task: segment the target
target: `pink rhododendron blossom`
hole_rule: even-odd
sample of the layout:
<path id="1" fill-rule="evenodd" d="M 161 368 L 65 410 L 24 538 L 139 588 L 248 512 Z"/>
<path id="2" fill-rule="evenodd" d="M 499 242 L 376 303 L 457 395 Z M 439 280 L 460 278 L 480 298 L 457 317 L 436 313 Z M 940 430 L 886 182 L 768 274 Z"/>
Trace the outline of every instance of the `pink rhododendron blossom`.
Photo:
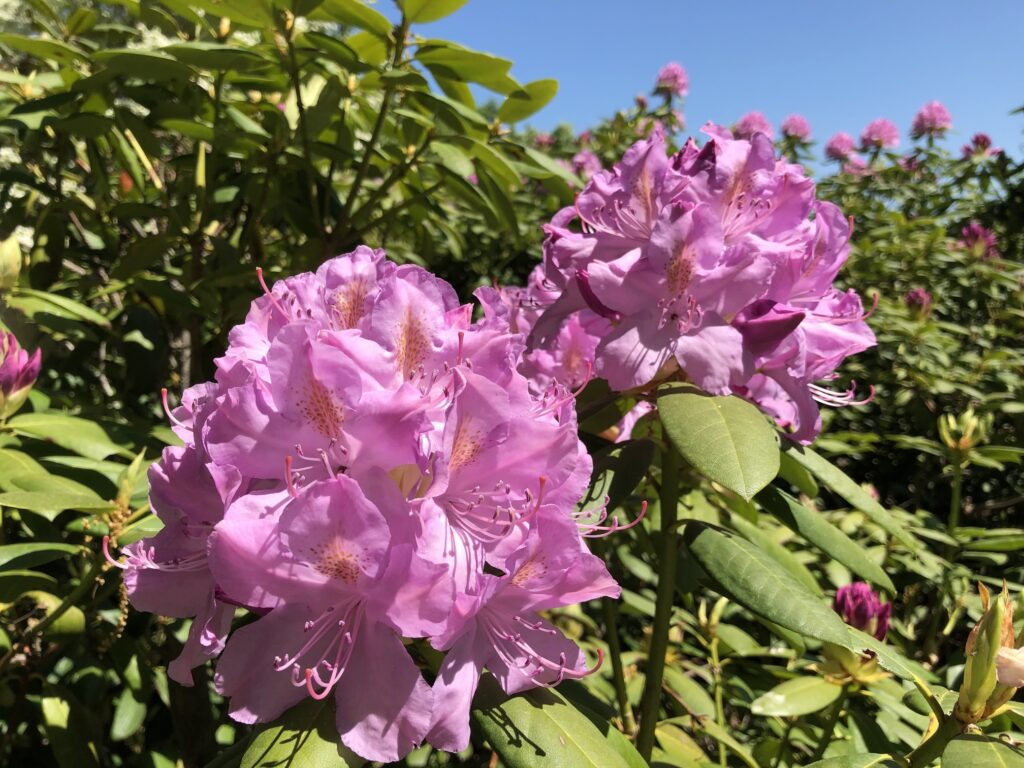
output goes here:
<path id="1" fill-rule="evenodd" d="M 513 692 L 592 672 L 580 649 L 536 612 L 619 592 L 601 561 L 588 553 L 582 538 L 610 529 L 577 518 L 576 506 L 589 480 L 592 462 L 577 434 L 573 396 L 556 376 L 575 369 L 596 347 L 579 317 L 567 325 L 565 355 L 546 352 L 525 364 L 523 332 L 536 320 L 537 306 L 557 300 L 541 274 L 525 300 L 491 288 L 479 291 L 486 317 L 473 323 L 471 305 L 462 305 L 449 285 L 417 266 L 395 266 L 382 252 L 361 247 L 310 272 L 279 280 L 253 303 L 244 322 L 232 329 L 214 381 L 191 388 L 169 415 L 184 447 L 168 448 L 151 470 L 151 504 L 165 526 L 157 535 L 124 548 L 119 560 L 132 603 L 141 610 L 194 619 L 184 650 L 169 671 L 174 680 L 190 685 L 192 667 L 219 655 L 214 680 L 234 719 L 244 723 L 268 722 L 302 699 L 334 697 L 340 740 L 367 760 L 394 762 L 429 738 L 443 748 L 462 749 L 468 729 L 468 707 L 480 670 L 488 668 Z M 442 668 L 453 673 L 429 686 L 402 640 L 421 638 L 448 652 Z M 551 373 L 538 389 L 518 369 L 530 365 Z M 232 633 L 231 622 L 238 606 L 259 617 Z"/>
<path id="2" fill-rule="evenodd" d="M 743 141 L 711 126 L 711 139 L 701 148 L 692 140 L 679 152 L 668 158 L 661 133 L 634 145 L 614 169 L 594 175 L 573 206 L 560 212 L 545 229 L 545 278 L 560 294 L 537 317 L 529 337 L 528 356 L 555 347 L 568 319 L 587 310 L 609 324 L 594 350 L 594 371 L 618 391 L 643 389 L 680 373 L 709 394 L 739 394 L 759 404 L 799 440 L 811 441 L 821 426 L 817 402 L 839 405 L 856 401 L 852 392 L 836 393 L 821 384 L 832 381 L 843 358 L 875 344 L 860 300 L 854 292 L 838 292 L 831 284 L 849 252 L 849 224 L 834 205 L 815 200 L 814 184 L 799 166 L 777 158 L 770 140 L 763 132 Z"/>
<path id="3" fill-rule="evenodd" d="M 877 640 L 884 640 L 888 630 L 892 606 L 891 602 L 883 604 L 870 585 L 864 582 L 855 582 L 839 589 L 834 599 L 833 608 L 847 624 L 874 636 Z"/>
<path id="4" fill-rule="evenodd" d="M 984 133 L 976 133 L 969 144 L 964 144 L 961 150 L 964 158 L 978 157 L 983 158 L 994 156 L 1002 155 L 1002 149 L 991 145 L 993 144 L 991 137 Z"/>
<path id="5" fill-rule="evenodd" d="M 16 412 L 24 403 L 41 370 L 41 352 L 38 348 L 30 354 L 27 350 L 21 347 L 13 333 L 0 331 L 0 418 L 6 418 Z"/>
<path id="6" fill-rule="evenodd" d="M 870 169 L 868 163 L 858 154 L 851 154 L 843 164 L 842 171 L 853 176 L 862 176 L 867 175 Z"/>
<path id="7" fill-rule="evenodd" d="M 907 292 L 904 298 L 904 302 L 912 317 L 920 319 L 925 318 L 930 314 L 933 302 L 933 297 L 928 291 L 920 287 L 916 287 Z"/>
<path id="8" fill-rule="evenodd" d="M 838 132 L 831 137 L 826 144 L 825 153 L 827 158 L 840 162 L 844 162 L 851 158 L 854 154 L 856 149 L 855 141 L 850 134 L 843 132 Z"/>
<path id="9" fill-rule="evenodd" d="M 601 170 L 603 166 L 599 158 L 592 151 L 584 149 L 577 153 L 572 159 L 573 167 L 575 171 L 586 179 L 590 177 Z"/>
<path id="10" fill-rule="evenodd" d="M 876 149 L 893 148 L 899 145 L 900 135 L 898 127 L 890 120 L 883 118 L 879 118 L 872 121 L 866 126 L 861 135 L 861 146 L 865 149 Z"/>
<path id="11" fill-rule="evenodd" d="M 941 102 L 934 100 L 925 104 L 915 115 L 912 123 L 911 134 L 912 138 L 933 137 L 940 137 L 952 127 L 952 120 L 949 111 Z"/>
<path id="12" fill-rule="evenodd" d="M 962 238 L 958 241 L 958 245 L 966 250 L 976 258 L 984 260 L 999 258 L 998 242 L 995 233 L 978 222 L 973 220 L 961 230 Z"/>
<path id="13" fill-rule="evenodd" d="M 758 132 L 765 134 L 770 139 L 774 139 L 774 131 L 770 123 L 763 113 L 756 111 L 751 111 L 740 118 L 733 128 L 733 133 L 736 138 L 743 139 L 750 139 Z"/>
<path id="14" fill-rule="evenodd" d="M 534 136 L 533 142 L 536 147 L 546 149 L 554 145 L 554 137 L 547 133 L 539 133 Z"/>
<path id="15" fill-rule="evenodd" d="M 809 122 L 804 116 L 797 114 L 792 114 L 785 118 L 780 127 L 783 135 L 797 140 L 801 142 L 809 142 L 811 138 L 811 128 Z"/>
<path id="16" fill-rule="evenodd" d="M 658 73 L 655 90 L 663 92 L 673 96 L 684 97 L 688 94 L 689 88 L 689 83 L 688 76 L 684 68 L 679 64 L 675 62 L 670 62 L 663 67 Z"/>

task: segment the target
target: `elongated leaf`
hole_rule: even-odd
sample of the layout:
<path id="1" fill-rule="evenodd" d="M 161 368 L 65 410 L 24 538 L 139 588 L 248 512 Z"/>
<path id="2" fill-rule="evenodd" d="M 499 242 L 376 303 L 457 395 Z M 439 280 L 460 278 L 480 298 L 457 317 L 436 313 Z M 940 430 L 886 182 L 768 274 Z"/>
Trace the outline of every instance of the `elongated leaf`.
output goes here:
<path id="1" fill-rule="evenodd" d="M 61 295 L 19 287 L 13 295 L 9 297 L 8 302 L 15 307 L 20 307 L 19 302 L 23 299 L 34 299 L 36 303 L 35 313 L 40 311 L 48 312 L 57 316 L 89 322 L 105 328 L 110 328 L 110 322 L 102 315 L 83 304 Z"/>
<path id="2" fill-rule="evenodd" d="M 775 429 L 755 406 L 737 397 L 716 397 L 707 395 L 689 385 L 667 384 L 659 387 L 657 404 L 661 420 L 669 437 L 685 459 L 707 477 L 749 500 L 776 477 L 779 467 L 778 437 Z"/>
<path id="3" fill-rule="evenodd" d="M 874 652 L 884 668 L 905 679 L 913 680 L 915 676 L 927 680 L 935 679 L 933 675 L 918 664 L 904 658 L 891 647 L 860 631 L 846 625 L 824 600 L 810 592 L 797 580 L 756 547 L 743 539 L 722 530 L 696 522 L 686 524 L 684 539 L 691 554 L 721 592 L 761 616 L 799 634 L 836 644 L 858 653 Z"/>
<path id="4" fill-rule="evenodd" d="M 879 564 L 868 557 L 859 545 L 830 523 L 820 514 L 810 509 L 784 492 L 770 486 L 757 495 L 757 501 L 785 525 L 802 536 L 830 556 L 864 579 L 884 588 L 891 594 L 895 594 L 895 588 L 891 580 Z"/>
<path id="5" fill-rule="evenodd" d="M 955 738 L 946 748 L 941 758 L 942 768 L 1024 768 L 1024 752 L 1000 740 L 981 735 L 966 735 Z"/>
<path id="6" fill-rule="evenodd" d="M 85 59 L 86 55 L 75 47 L 59 41 L 26 36 L 10 33 L 0 34 L 0 43 L 20 52 L 25 53 L 40 59 L 56 62 L 62 64 L 70 64 L 77 60 Z"/>
<path id="7" fill-rule="evenodd" d="M 827 486 L 912 550 L 917 550 L 920 544 L 901 526 L 880 503 L 875 500 L 857 483 L 838 468 L 808 447 L 789 444 L 785 449 L 787 453 Z"/>
<path id="8" fill-rule="evenodd" d="M 50 746 L 59 765 L 63 768 L 87 768 L 100 765 L 99 749 L 88 710 L 68 692 L 58 688 L 47 686 L 40 701 L 42 720 Z"/>
<path id="9" fill-rule="evenodd" d="M 469 0 L 400 0 L 399 4 L 402 8 L 409 21 L 419 23 L 429 23 L 443 18 L 453 13 L 466 4 Z"/>
<path id="10" fill-rule="evenodd" d="M 871 753 L 873 754 L 851 755 L 826 759 L 810 764 L 806 768 L 895 768 L 898 764 L 891 759 L 891 755 L 885 754 Z"/>
<path id="11" fill-rule="evenodd" d="M 37 513 L 52 521 L 61 511 L 74 510 L 91 512 L 112 510 L 115 505 L 94 494 L 81 494 L 64 492 L 58 489 L 51 491 L 12 491 L 0 493 L 0 506 L 25 510 Z"/>
<path id="12" fill-rule="evenodd" d="M 755 715 L 784 717 L 805 715 L 825 709 L 839 698 L 842 692 L 842 686 L 830 682 L 821 677 L 808 676 L 795 678 L 785 681 L 760 696 L 751 703 L 751 710 Z"/>
<path id="13" fill-rule="evenodd" d="M 320 702 L 312 699 L 307 699 L 302 703 L 292 708 L 274 722 L 257 731 L 243 755 L 238 768 L 276 768 L 280 766 L 316 766 L 320 768 L 353 768 L 364 765 L 366 761 L 360 758 L 340 743 L 335 718 L 334 708 L 329 700 Z"/>
<path id="14" fill-rule="evenodd" d="M 554 690 L 539 689 L 506 700 L 495 680 L 488 675 L 482 680 L 473 715 L 474 722 L 481 728 L 491 746 L 501 757 L 506 768 L 530 768 L 572 766 L 576 768 L 628 768 L 628 764 L 590 721 Z"/>
<path id="15" fill-rule="evenodd" d="M 370 7 L 360 0 L 325 0 L 317 9 L 310 14 L 311 18 L 339 22 L 347 26 L 352 26 L 369 31 L 381 38 L 386 39 L 392 31 L 392 25 L 385 16 L 378 11 Z"/>
<path id="16" fill-rule="evenodd" d="M 498 118 L 505 123 L 513 123 L 526 119 L 542 109 L 552 100 L 557 93 L 559 88 L 558 81 L 551 79 L 543 79 L 528 83 L 508 94 L 498 111 Z"/>
<path id="17" fill-rule="evenodd" d="M 508 74 L 512 61 L 489 54 L 473 50 L 445 41 L 427 41 L 418 49 L 415 59 L 442 77 L 460 81 L 477 83 L 499 93 L 506 93 L 517 89 L 518 85 Z"/>
<path id="18" fill-rule="evenodd" d="M 756 525 L 747 521 L 738 515 L 732 515 L 729 522 L 730 526 L 746 539 L 756 546 L 796 579 L 807 589 L 814 594 L 823 595 L 823 591 L 811 571 L 791 552 Z"/>
<path id="19" fill-rule="evenodd" d="M 20 451 L 9 449 L 0 449 L 0 488 L 10 488 L 14 477 L 30 474 L 39 474 L 49 478 L 49 473 L 36 460 Z"/>
<path id="20" fill-rule="evenodd" d="M 68 555 L 82 551 L 80 546 L 53 542 L 26 542 L 0 546 L 0 570 L 13 570 L 29 568 L 55 560 Z"/>
<path id="21" fill-rule="evenodd" d="M 27 570 L 5 570 L 0 572 L 0 609 L 12 603 L 22 595 L 30 591 L 44 591 L 55 592 L 58 588 L 58 583 L 56 579 L 48 574 Z"/>
<path id="22" fill-rule="evenodd" d="M 618 507 L 633 491 L 643 479 L 654 457 L 654 444 L 646 440 L 636 440 L 617 444 L 600 451 L 594 455 L 594 467 L 592 484 L 580 503 L 581 509 L 606 507 L 610 512 Z"/>
<path id="23" fill-rule="evenodd" d="M 119 452 L 123 455 L 127 452 L 112 441 L 98 424 L 89 420 L 57 413 L 32 413 L 13 417 L 7 424 L 18 433 L 49 441 L 80 455 L 89 458 L 101 460 Z"/>

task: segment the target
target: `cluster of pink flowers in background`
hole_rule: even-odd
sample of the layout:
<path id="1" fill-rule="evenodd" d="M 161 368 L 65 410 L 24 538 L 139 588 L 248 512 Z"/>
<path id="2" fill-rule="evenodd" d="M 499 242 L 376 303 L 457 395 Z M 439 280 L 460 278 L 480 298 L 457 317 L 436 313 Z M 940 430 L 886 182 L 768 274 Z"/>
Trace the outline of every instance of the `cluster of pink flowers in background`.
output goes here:
<path id="1" fill-rule="evenodd" d="M 849 224 L 835 205 L 816 200 L 814 183 L 799 166 L 777 158 L 769 136 L 756 132 L 750 140 L 734 139 L 728 131 L 711 126 L 711 138 L 701 147 L 691 139 L 679 153 L 668 157 L 661 133 L 635 144 L 613 170 L 595 174 L 572 206 L 561 211 L 546 228 L 543 273 L 536 272 L 524 292 L 506 291 L 518 308 L 518 328 L 531 331 L 524 365 L 528 375 L 569 385 L 578 384 L 589 366 L 616 391 L 639 390 L 680 373 L 709 394 L 737 394 L 758 404 L 797 439 L 810 442 L 820 429 L 818 402 L 842 404 L 856 401 L 852 391 L 839 393 L 820 385 L 833 379 L 842 359 L 875 344 L 860 298 L 852 291 L 840 291 L 831 285 L 849 253 Z"/>
<path id="2" fill-rule="evenodd" d="M 774 131 L 770 122 L 764 114 L 758 111 L 751 111 L 741 117 L 733 127 L 732 132 L 736 138 L 745 139 L 751 139 L 755 133 L 763 133 L 770 139 L 774 139 Z"/>
<path id="3" fill-rule="evenodd" d="M 659 72 L 656 81 L 655 90 L 677 97 L 685 97 L 689 91 L 689 82 L 686 70 L 679 64 L 675 62 L 669 62 Z"/>
<path id="4" fill-rule="evenodd" d="M 983 260 L 995 259 L 1000 257 L 997 238 L 994 232 L 984 226 L 978 221 L 972 220 L 969 224 L 962 228 L 961 232 L 962 238 L 958 241 L 958 245 L 969 252 L 976 258 Z"/>
<path id="5" fill-rule="evenodd" d="M 952 119 L 949 111 L 941 102 L 933 100 L 925 104 L 916 114 L 913 119 L 911 131 L 911 136 L 916 139 L 926 137 L 934 138 L 941 137 L 947 131 L 952 128 Z"/>
<path id="6" fill-rule="evenodd" d="M 870 122 L 862 131 L 860 140 L 862 150 L 873 150 L 893 148 L 899 146 L 900 132 L 896 124 L 885 118 L 878 118 Z"/>
<path id="7" fill-rule="evenodd" d="M 781 124 L 780 128 L 783 135 L 801 142 L 806 143 L 811 140 L 811 128 L 807 119 L 803 116 L 799 114 L 791 114 L 785 118 Z"/>
<path id="8" fill-rule="evenodd" d="M 244 723 L 268 722 L 305 697 L 335 696 L 341 741 L 368 760 L 395 761 L 426 740 L 444 750 L 459 751 L 468 744 L 470 704 L 482 669 L 490 670 L 510 694 L 593 671 L 580 649 L 539 612 L 620 592 L 602 561 L 588 552 L 583 536 L 615 529 L 575 511 L 593 467 L 577 432 L 573 397 L 556 383 L 537 393 L 518 370 L 523 344 L 494 288 L 479 291 L 488 315 L 476 324 L 448 284 L 415 265 L 395 266 L 381 252 L 362 247 L 311 272 L 282 280 L 253 304 L 245 322 L 231 330 L 229 349 L 217 362 L 216 380 L 187 389 L 171 420 L 184 446 L 167 448 L 150 472 L 152 508 L 165 524 L 160 534 L 124 548 L 125 583 L 137 609 L 194 620 L 185 648 L 168 670 L 174 680 L 191 685 L 191 668 L 219 655 L 214 681 L 233 718 Z M 432 685 L 428 683 L 403 640 L 425 642 L 446 653 Z M 229 634 L 234 610 L 241 605 L 257 619 Z"/>
<path id="9" fill-rule="evenodd" d="M 32 354 L 22 347 L 13 333 L 0 331 L 0 419 L 9 417 L 23 405 L 32 387 L 39 375 L 41 367 L 41 351 L 37 348 Z"/>

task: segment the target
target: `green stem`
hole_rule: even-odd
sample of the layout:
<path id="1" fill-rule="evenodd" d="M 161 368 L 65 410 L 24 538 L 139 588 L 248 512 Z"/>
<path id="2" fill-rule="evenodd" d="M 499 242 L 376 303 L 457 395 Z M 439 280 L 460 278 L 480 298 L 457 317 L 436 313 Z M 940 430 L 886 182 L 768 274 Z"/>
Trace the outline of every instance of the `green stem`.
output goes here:
<path id="1" fill-rule="evenodd" d="M 934 733 L 906 757 L 907 768 L 924 768 L 929 765 L 942 755 L 949 742 L 963 732 L 965 726 L 953 716 L 949 716 L 942 722 Z"/>
<path id="2" fill-rule="evenodd" d="M 655 729 L 658 719 L 665 660 L 671 621 L 677 571 L 678 549 L 676 528 L 679 496 L 681 457 L 674 445 L 668 442 L 663 450 L 662 461 L 660 505 L 661 529 L 661 548 L 655 612 L 646 671 L 646 679 L 640 714 L 637 748 L 643 758 L 649 761 L 653 750 Z"/>
<path id="3" fill-rule="evenodd" d="M 385 123 L 390 106 L 394 86 L 389 82 L 384 88 L 381 105 L 369 139 L 364 148 L 363 156 L 354 180 L 339 217 L 339 224 L 344 234 L 350 234 L 352 229 L 349 217 L 370 165 L 374 151 Z M 403 14 L 400 22 L 395 28 L 395 45 L 390 64 L 392 69 L 397 68 L 402 59 L 409 27 L 409 22 Z"/>
<path id="4" fill-rule="evenodd" d="M 715 636 L 710 642 L 711 670 L 713 678 L 715 714 L 716 723 L 724 730 L 725 726 L 722 669 L 718 650 L 719 640 Z M 719 739 L 718 748 L 719 763 L 723 768 L 727 767 L 727 752 L 724 744 Z"/>
<path id="5" fill-rule="evenodd" d="M 93 556 L 92 566 L 89 571 L 82 577 L 78 586 L 68 594 L 58 606 L 29 630 L 28 635 L 37 636 L 41 634 L 84 596 L 91 589 L 103 566 L 105 561 L 103 554 L 99 552 Z"/>
<path id="6" fill-rule="evenodd" d="M 621 646 L 618 628 L 618 602 L 605 598 L 602 603 L 607 633 L 606 639 L 608 644 L 617 701 L 625 732 L 630 736 L 637 730 L 632 708 L 628 699 L 621 653 Z"/>
<path id="7" fill-rule="evenodd" d="M 288 55 L 287 70 L 296 98 L 300 139 L 302 143 L 305 163 L 303 164 L 309 190 L 310 200 L 314 216 L 314 220 L 323 243 L 327 243 L 327 235 L 319 195 L 319 188 L 316 181 L 314 161 L 303 99 L 301 89 L 302 84 L 300 70 L 292 38 L 292 30 L 282 30 L 282 34 L 285 40 Z"/>
<path id="8" fill-rule="evenodd" d="M 772 762 L 772 768 L 777 768 L 781 765 L 784 752 L 788 748 L 790 736 L 796 722 L 797 718 L 792 717 L 787 719 L 786 724 L 779 745 L 778 750 Z"/>
<path id="9" fill-rule="evenodd" d="M 960 522 L 961 510 L 961 501 L 963 474 L 963 464 L 959 455 L 957 455 L 954 465 L 954 471 L 950 507 L 947 525 L 947 532 L 951 535 L 953 535 Z"/>
<path id="10" fill-rule="evenodd" d="M 821 759 L 830 742 L 843 707 L 846 702 L 849 692 L 849 687 L 844 685 L 840 694 L 827 714 L 826 722 L 821 736 L 810 760 L 812 763 Z"/>

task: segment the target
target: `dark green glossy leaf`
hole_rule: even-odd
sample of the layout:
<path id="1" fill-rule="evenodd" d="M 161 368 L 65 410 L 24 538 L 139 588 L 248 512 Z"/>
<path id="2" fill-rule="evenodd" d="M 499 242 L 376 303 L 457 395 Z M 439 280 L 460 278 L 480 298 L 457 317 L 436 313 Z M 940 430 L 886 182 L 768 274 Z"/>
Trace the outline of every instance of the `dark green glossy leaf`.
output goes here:
<path id="1" fill-rule="evenodd" d="M 52 542 L 25 542 L 0 546 L 0 570 L 21 570 L 50 562 L 82 551 L 81 547 L 68 544 Z"/>
<path id="2" fill-rule="evenodd" d="M 708 478 L 749 500 L 776 477 L 779 467 L 778 437 L 775 429 L 754 405 L 737 397 L 717 397 L 708 395 L 691 386 L 678 384 L 666 384 L 659 387 L 657 404 L 661 420 L 670 439 L 686 460 Z"/>
<path id="3" fill-rule="evenodd" d="M 239 768 L 277 768 L 284 765 L 298 767 L 307 766 L 321 768 L 355 768 L 367 763 L 340 743 L 332 700 L 322 701 L 306 699 L 269 725 L 261 727 L 254 735 L 239 763 Z"/>
<path id="4" fill-rule="evenodd" d="M 963 735 L 951 741 L 943 753 L 941 760 L 942 768 L 1024 768 L 1024 751 L 998 739 L 982 735 Z"/>
<path id="5" fill-rule="evenodd" d="M 531 768 L 571 766 L 575 768 L 628 768 L 628 764 L 587 717 L 578 711 L 554 690 L 542 689 L 505 699 L 494 679 L 488 676 L 482 680 L 472 719 L 482 730 L 492 748 L 499 754 L 507 768 Z"/>
<path id="6" fill-rule="evenodd" d="M 453 13 L 466 4 L 469 0 L 399 0 L 399 4 L 403 10 L 407 19 L 412 22 L 419 23 L 427 23 L 439 20 Z"/>
<path id="7" fill-rule="evenodd" d="M 868 556 L 863 548 L 830 523 L 819 513 L 810 509 L 784 492 L 770 486 L 758 494 L 757 501 L 785 525 L 798 533 L 825 553 L 847 567 L 854 573 L 894 594 L 896 590 L 891 580 L 882 567 Z"/>
<path id="8" fill-rule="evenodd" d="M 806 676 L 786 680 L 760 696 L 751 703 L 751 712 L 756 715 L 785 717 L 800 716 L 823 710 L 837 700 L 843 691 L 842 686 L 830 682 L 821 677 Z"/>
<path id="9" fill-rule="evenodd" d="M 30 413 L 16 416 L 9 421 L 8 426 L 18 433 L 51 442 L 87 458 L 104 459 L 115 454 L 126 454 L 125 450 L 113 442 L 99 425 L 89 420 L 57 413 Z"/>
<path id="10" fill-rule="evenodd" d="M 859 485 L 837 467 L 808 447 L 790 443 L 784 447 L 787 453 L 828 487 L 912 550 L 916 550 L 919 546 L 916 540 L 874 499 Z"/>

